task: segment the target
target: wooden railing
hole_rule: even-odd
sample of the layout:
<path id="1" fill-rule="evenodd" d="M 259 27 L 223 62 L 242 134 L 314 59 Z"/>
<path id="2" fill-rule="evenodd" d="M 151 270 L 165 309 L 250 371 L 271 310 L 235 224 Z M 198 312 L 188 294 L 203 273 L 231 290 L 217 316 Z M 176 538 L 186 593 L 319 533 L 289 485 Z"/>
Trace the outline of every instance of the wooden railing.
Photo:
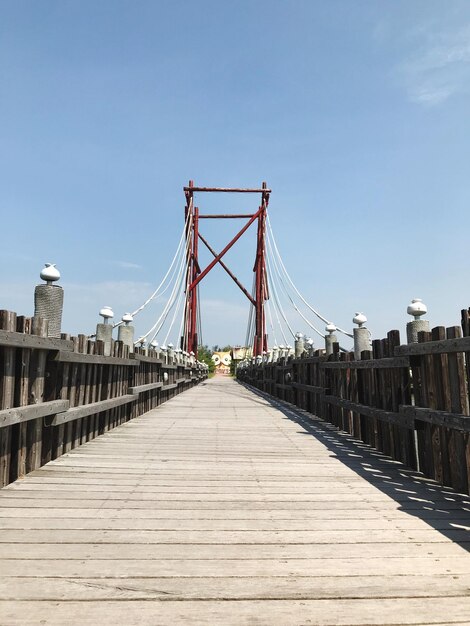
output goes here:
<path id="1" fill-rule="evenodd" d="M 120 424 L 146 412 L 206 378 L 206 372 L 195 363 L 178 355 L 169 362 L 158 359 L 156 353 L 138 348 L 132 353 L 120 342 L 112 342 L 112 356 L 103 356 L 104 342 L 90 340 L 84 335 L 54 339 L 47 337 L 47 321 L 40 318 L 21 317 L 10 311 L 0 311 L 0 486 L 3 486 Z"/>
<path id="2" fill-rule="evenodd" d="M 269 394 L 293 404 L 331 423 L 412 468 L 420 470 L 424 475 L 464 493 L 469 493 L 470 475 L 470 411 L 470 310 L 463 310 L 462 315 L 462 327 L 436 327 L 430 332 L 421 332 L 417 344 L 401 345 L 399 331 L 390 331 L 385 339 L 372 341 L 372 352 L 363 352 L 361 361 L 354 360 L 354 353 L 341 353 L 337 344 L 334 354 L 327 357 L 318 352 L 312 357 L 282 359 L 273 363 L 252 364 L 238 370 L 237 375 L 240 380 Z"/>

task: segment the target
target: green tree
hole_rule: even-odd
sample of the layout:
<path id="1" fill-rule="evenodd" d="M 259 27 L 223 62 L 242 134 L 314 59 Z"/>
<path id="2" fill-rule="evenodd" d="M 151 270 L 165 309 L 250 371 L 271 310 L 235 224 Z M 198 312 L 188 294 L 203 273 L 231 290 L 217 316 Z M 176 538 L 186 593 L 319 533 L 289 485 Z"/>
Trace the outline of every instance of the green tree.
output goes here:
<path id="1" fill-rule="evenodd" d="M 215 370 L 215 364 L 212 358 L 212 352 L 207 345 L 199 345 L 198 348 L 198 360 L 208 365 L 209 374 L 213 374 Z"/>

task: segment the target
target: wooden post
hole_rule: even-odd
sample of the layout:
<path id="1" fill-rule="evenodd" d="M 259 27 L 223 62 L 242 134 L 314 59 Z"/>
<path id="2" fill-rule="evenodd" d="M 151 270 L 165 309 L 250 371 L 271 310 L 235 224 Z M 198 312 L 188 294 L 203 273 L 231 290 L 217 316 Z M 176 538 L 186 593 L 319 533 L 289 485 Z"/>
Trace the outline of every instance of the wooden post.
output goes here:
<path id="1" fill-rule="evenodd" d="M 15 348 L 4 347 L 0 349 L 0 409 L 5 409 L 12 408 L 14 404 L 15 388 Z M 12 430 L 11 425 L 0 429 L 0 487 L 9 483 L 10 475 Z M 0 329 L 8 331 L 16 331 L 16 313 L 4 310 L 0 310 Z"/>
<path id="2" fill-rule="evenodd" d="M 37 349 L 33 351 L 30 363 L 29 390 L 29 404 L 35 404 L 44 402 L 44 394 L 47 354 L 46 350 Z M 33 471 L 41 466 L 42 444 L 43 418 L 39 418 L 28 422 L 27 435 L 27 457 L 26 468 L 27 472 Z M 42 337 L 47 337 L 48 331 L 48 321 L 42 318 L 33 317 L 32 322 L 32 334 Z"/>

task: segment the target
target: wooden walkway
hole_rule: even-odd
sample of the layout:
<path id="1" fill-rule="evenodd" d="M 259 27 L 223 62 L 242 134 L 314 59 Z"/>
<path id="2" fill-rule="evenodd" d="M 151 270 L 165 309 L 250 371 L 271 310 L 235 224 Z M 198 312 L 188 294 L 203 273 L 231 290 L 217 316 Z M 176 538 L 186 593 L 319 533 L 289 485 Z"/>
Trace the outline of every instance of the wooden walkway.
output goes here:
<path id="1" fill-rule="evenodd" d="M 0 625 L 33 624 L 140 624 L 277 625 L 470 624 L 470 500 L 420 477 L 318 420 L 307 422 L 305 414 L 271 402 L 229 379 L 215 378 L 57 459 L 0 492 Z"/>

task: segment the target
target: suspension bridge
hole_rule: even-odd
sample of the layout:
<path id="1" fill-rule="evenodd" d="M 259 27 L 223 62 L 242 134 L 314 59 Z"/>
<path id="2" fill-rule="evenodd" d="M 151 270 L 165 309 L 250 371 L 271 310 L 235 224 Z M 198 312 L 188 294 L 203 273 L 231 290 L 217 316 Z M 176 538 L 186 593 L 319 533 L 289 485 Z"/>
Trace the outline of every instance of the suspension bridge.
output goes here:
<path id="1" fill-rule="evenodd" d="M 309 333 L 314 333 L 324 339 L 326 334 L 317 328 L 319 322 L 325 323 L 329 334 L 338 332 L 349 338 L 354 337 L 351 333 L 333 323 L 309 303 L 293 282 L 279 251 L 268 214 L 268 208 L 271 191 L 265 182 L 258 188 L 197 187 L 190 181 L 184 188 L 186 202 L 184 213 L 184 225 L 176 252 L 162 281 L 145 302 L 114 326 L 119 326 L 127 321 L 133 321 L 142 311 L 156 302 L 160 302 L 167 291 L 170 295 L 153 325 L 134 341 L 135 345 L 147 345 L 157 348 L 167 349 L 171 337 L 171 347 L 196 355 L 202 340 L 199 285 L 215 266 L 221 267 L 249 301 L 247 329 L 245 342 L 246 356 L 254 357 L 262 356 L 277 350 L 293 351 L 293 344 L 301 333 L 294 331 L 294 324 L 301 323 Z M 250 291 L 227 265 L 224 258 L 253 224 L 256 228 L 256 243 L 253 268 L 253 283 Z M 196 194 L 227 194 L 260 195 L 260 204 L 250 213 L 201 213 L 195 202 Z M 246 220 L 243 225 L 219 252 L 215 250 L 202 232 L 200 220 Z M 200 265 L 200 243 L 210 252 L 211 260 L 204 269 Z M 309 346 L 313 346 L 313 339 L 305 336 Z"/>
<path id="2" fill-rule="evenodd" d="M 185 190 L 184 224 L 176 252 L 160 284 L 146 300 L 114 324 L 111 306 L 101 309 L 102 323 L 75 338 L 61 332 L 63 293 L 56 268 L 48 264 L 35 291 L 35 312 L 32 318 L 1 310 L 0 317 L 0 624 L 318 624 L 322 625 L 470 624 L 469 491 L 470 311 L 463 310 L 461 327 L 429 328 L 422 301 L 411 302 L 406 344 L 394 330 L 382 340 L 371 339 L 364 316 L 357 313 L 352 333 L 338 326 L 334 317 L 319 312 L 297 288 L 279 251 L 268 214 L 271 191 L 265 182 L 258 188 L 197 187 L 191 180 Z M 248 299 L 246 340 L 235 380 L 227 376 L 208 379 L 207 365 L 199 360 L 202 330 L 200 282 L 219 265 Z M 240 194 L 261 199 L 251 213 L 201 213 L 195 198 L 206 193 Z M 256 231 L 252 286 L 249 290 L 227 264 L 227 254 L 252 226 Z M 208 220 L 242 220 L 243 225 L 220 251 L 215 249 L 201 227 Z M 136 332 L 141 311 L 157 308 L 153 324 Z M 203 267 L 200 244 L 211 256 Z M 319 348 L 308 335 L 312 332 L 322 338 Z"/>

